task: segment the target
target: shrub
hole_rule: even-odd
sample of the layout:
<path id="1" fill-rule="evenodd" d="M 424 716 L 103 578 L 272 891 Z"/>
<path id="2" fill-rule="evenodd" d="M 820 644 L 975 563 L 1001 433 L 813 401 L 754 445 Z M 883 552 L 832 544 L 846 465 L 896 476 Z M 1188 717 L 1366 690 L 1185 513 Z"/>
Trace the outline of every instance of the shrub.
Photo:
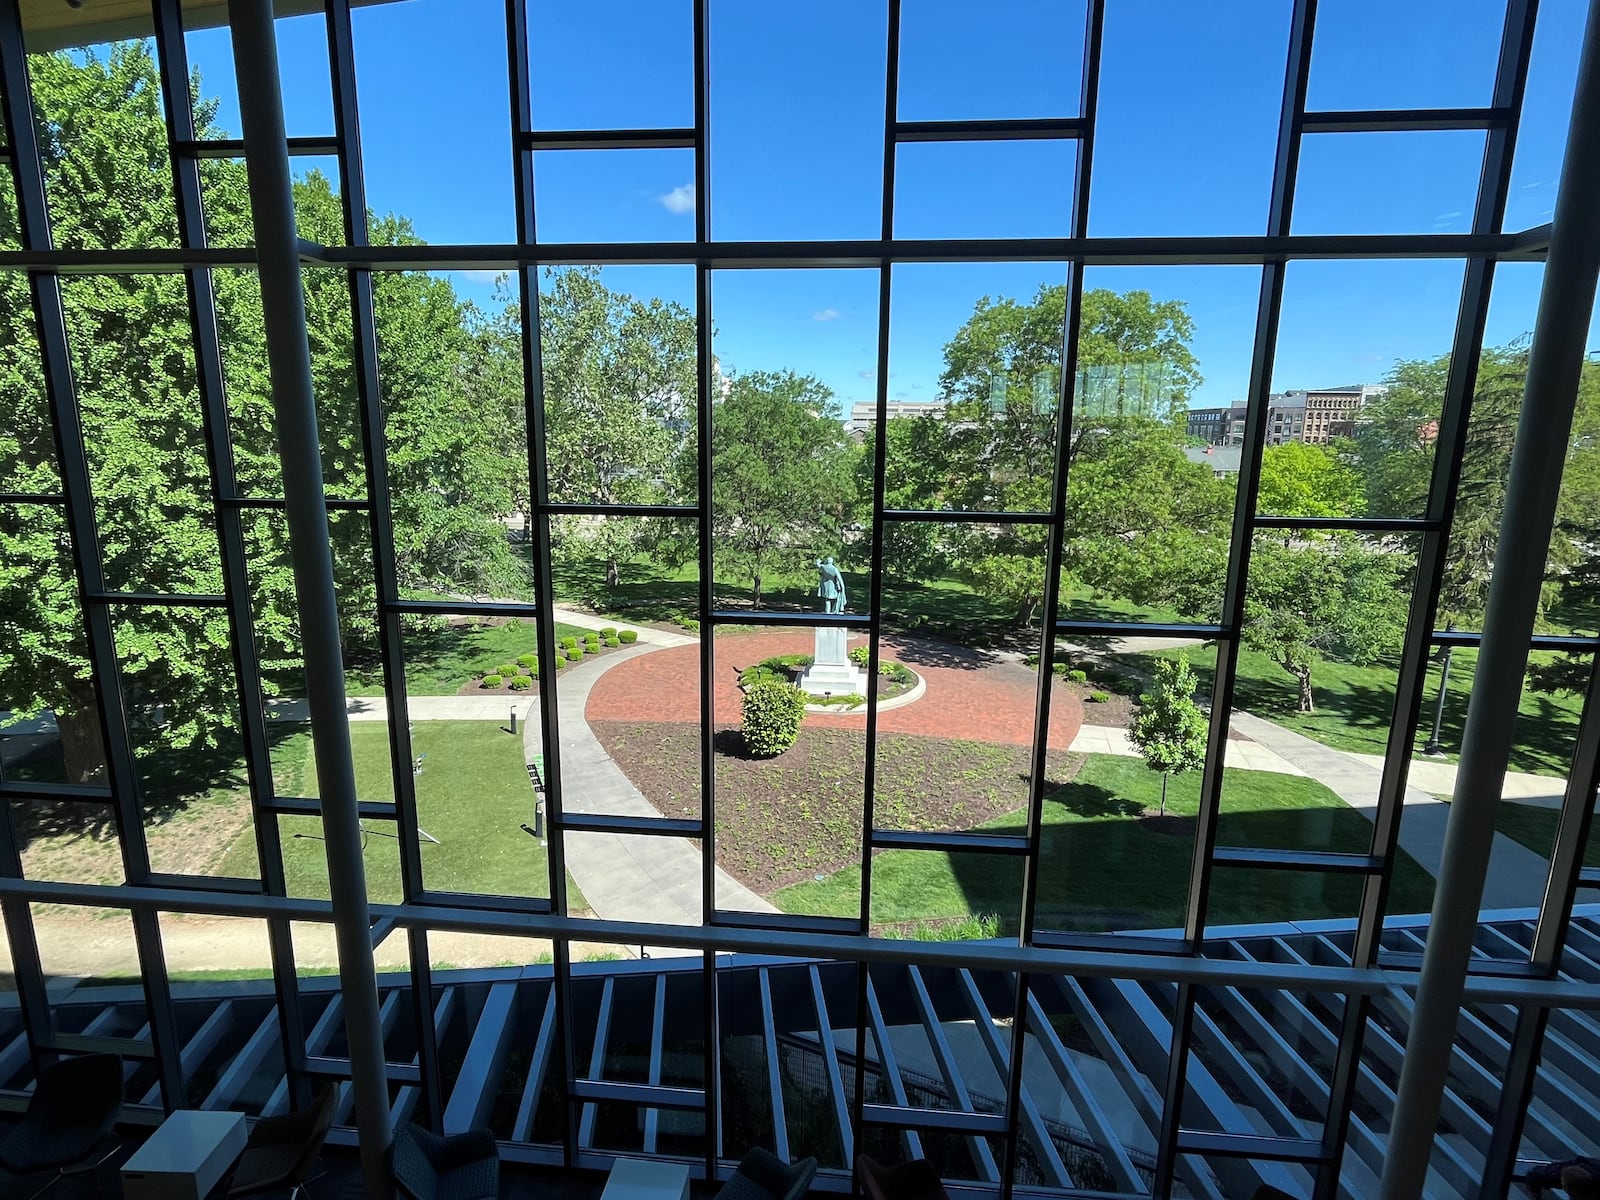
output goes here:
<path id="1" fill-rule="evenodd" d="M 510 677 L 521 673 L 518 668 L 517 664 L 513 662 L 509 662 L 500 665 L 495 668 L 495 672 L 503 676 Z"/>
<path id="2" fill-rule="evenodd" d="M 538 660 L 536 653 L 529 653 L 517 657 L 517 664 L 530 670 L 536 668 Z"/>
<path id="3" fill-rule="evenodd" d="M 518 675 L 510 680 L 509 685 L 512 690 L 519 691 L 527 690 L 533 686 L 534 679 L 527 675 Z"/>
<path id="4" fill-rule="evenodd" d="M 618 634 L 618 630 L 613 627 L 604 627 L 598 631 L 602 639 L 615 638 Z"/>
<path id="5" fill-rule="evenodd" d="M 634 630 L 629 629 L 618 632 L 618 640 L 623 644 L 634 644 L 638 639 L 638 633 Z"/>
<path id="6" fill-rule="evenodd" d="M 797 738 L 805 713 L 807 697 L 796 685 L 777 679 L 762 679 L 752 684 L 745 693 L 742 702 L 742 734 L 748 751 L 756 757 L 774 757 L 789 749 Z"/>
<path id="7" fill-rule="evenodd" d="M 1088 680 L 1088 675 L 1086 671 L 1081 669 L 1072 669 L 1067 674 L 1068 679 L 1076 683 L 1084 683 Z"/>
<path id="8" fill-rule="evenodd" d="M 865 669 L 868 665 L 870 658 L 870 646 L 859 646 L 850 649 L 847 654 L 849 661 L 859 668 Z"/>
<path id="9" fill-rule="evenodd" d="M 1063 662 L 1055 662 L 1052 666 L 1053 673 L 1058 676 L 1065 676 L 1067 672 L 1068 668 L 1067 664 Z"/>
<path id="10" fill-rule="evenodd" d="M 913 685 L 916 681 L 916 676 L 910 669 L 899 663 L 890 661 L 880 664 L 880 676 L 886 677 L 894 684 L 908 687 Z"/>
<path id="11" fill-rule="evenodd" d="M 619 644 L 619 639 L 614 636 L 610 636 L 603 639 L 605 645 L 609 648 L 616 648 Z"/>
<path id="12" fill-rule="evenodd" d="M 576 648 L 578 644 L 578 637 L 569 635 L 560 639 L 561 646 L 568 649 Z"/>
<path id="13" fill-rule="evenodd" d="M 576 661 L 580 659 L 584 656 L 584 648 L 577 646 L 572 646 L 567 649 L 567 657 L 569 661 Z"/>
<path id="14" fill-rule="evenodd" d="M 486 688 L 493 688 L 501 686 L 504 680 L 502 674 L 498 673 L 491 673 L 484 676 L 482 680 L 482 686 Z"/>
<path id="15" fill-rule="evenodd" d="M 1089 702 L 1098 703 L 1104 703 L 1108 702 L 1110 698 L 1110 694 L 1104 691 L 1097 690 L 1089 693 L 1086 698 Z"/>
<path id="16" fill-rule="evenodd" d="M 857 708 L 866 703 L 866 697 L 858 693 L 846 693 L 819 697 L 808 697 L 809 704 L 833 707 Z"/>

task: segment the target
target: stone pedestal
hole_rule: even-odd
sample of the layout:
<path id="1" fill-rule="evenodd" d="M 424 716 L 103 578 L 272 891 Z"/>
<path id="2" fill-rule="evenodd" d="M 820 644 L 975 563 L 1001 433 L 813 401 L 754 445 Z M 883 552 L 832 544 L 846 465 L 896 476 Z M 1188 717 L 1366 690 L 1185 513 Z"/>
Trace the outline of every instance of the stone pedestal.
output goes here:
<path id="1" fill-rule="evenodd" d="M 822 627 L 815 631 L 814 664 L 800 675 L 799 686 L 813 696 L 858 694 L 864 696 L 868 693 L 866 673 L 849 661 L 847 654 L 847 630 L 841 627 Z"/>

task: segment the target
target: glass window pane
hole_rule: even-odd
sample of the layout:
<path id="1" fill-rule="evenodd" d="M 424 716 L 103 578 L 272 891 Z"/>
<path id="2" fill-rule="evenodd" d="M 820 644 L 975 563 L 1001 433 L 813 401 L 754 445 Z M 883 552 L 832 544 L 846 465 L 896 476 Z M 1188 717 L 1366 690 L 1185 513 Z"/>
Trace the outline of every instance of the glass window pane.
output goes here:
<path id="1" fill-rule="evenodd" d="M 362 160 L 376 242 L 389 242 L 399 230 L 387 227 L 397 213 L 404 218 L 405 231 L 431 241 L 501 243 L 515 241 L 505 10 L 500 5 L 482 2 L 456 3 L 451 0 L 417 0 L 405 5 L 360 6 L 351 12 L 357 85 L 360 99 Z M 429 69 L 419 72 L 412 50 L 426 45 Z"/>
<path id="2" fill-rule="evenodd" d="M 871 493 L 871 457 L 865 443 L 850 439 L 842 422 L 852 398 L 870 393 L 862 372 L 872 370 L 877 332 L 877 273 L 857 270 L 720 271 L 713 280 L 717 390 L 712 406 L 711 510 L 715 560 L 714 607 L 815 609 L 818 563 L 831 556 L 846 573 L 857 571 L 872 555 L 867 510 Z M 848 587 L 847 611 L 860 612 L 868 596 Z"/>
<path id="3" fill-rule="evenodd" d="M 694 271 L 688 267 L 551 268 L 540 277 L 540 327 L 547 466 L 552 501 L 572 503 L 692 504 L 697 491 L 698 397 Z M 507 435 L 512 453 L 525 455 L 526 434 L 521 419 L 520 328 L 513 306 L 485 332 L 509 341 L 490 361 L 506 354 L 518 371 L 509 387 L 517 421 Z M 518 504 L 526 502 L 526 481 L 521 481 Z M 579 527 L 610 528 L 580 520 Z"/>
<path id="4" fill-rule="evenodd" d="M 1514 231 L 1544 224 L 1552 219 L 1556 187 L 1564 152 L 1586 13 L 1579 5 L 1547 4 L 1539 9 L 1512 169 L 1511 188 L 1502 228 Z"/>
<path id="5" fill-rule="evenodd" d="M 731 0 L 715 0 L 710 7 L 711 134 L 712 235 L 721 240 L 788 238 L 877 238 L 881 231 L 886 10 L 839 0 L 805 0 L 754 6 Z M 826 74 L 818 74 L 817 64 L 827 63 Z"/>
<path id="6" fill-rule="evenodd" d="M 1106 6 L 1088 233 L 1098 236 L 1261 234 L 1266 228 L 1282 98 L 1289 18 L 1287 6 L 1250 0 L 1177 7 L 1145 1 Z"/>
<path id="7" fill-rule="evenodd" d="M 1065 264 L 904 264 L 893 267 L 885 489 L 886 507 L 906 510 L 1049 511 L 1056 449 L 1067 269 Z M 901 540 L 884 560 L 892 572 L 922 573 L 949 559 L 908 523 L 891 535 Z M 1042 531 L 1019 525 L 976 528 L 984 537 L 1042 546 Z M 851 426 L 864 435 L 876 425 L 876 407 L 857 406 Z M 863 380 L 876 378 L 870 362 Z"/>
<path id="8" fill-rule="evenodd" d="M 813 669 L 820 648 L 825 662 L 843 631 L 735 626 L 718 628 L 715 642 L 716 718 L 716 846 L 718 866 L 746 888 L 744 892 L 719 880 L 719 907 L 749 911 L 785 911 L 809 915 L 854 916 L 859 914 L 859 859 L 864 786 L 865 710 L 851 707 L 854 693 L 811 695 L 808 686 L 828 694 L 828 682 Z M 781 731 L 793 715 L 789 703 L 805 707 L 797 732 L 787 749 Z"/>
<path id="9" fill-rule="evenodd" d="M 899 119 L 903 121 L 1043 118 L 1071 116 L 1079 112 L 1086 6 L 1045 0 L 1006 0 L 979 10 L 955 0 L 914 0 L 902 7 L 898 77 Z"/>
<path id="10" fill-rule="evenodd" d="M 534 154 L 539 204 L 538 236 L 542 243 L 664 242 L 693 240 L 695 236 L 694 153 L 692 149 L 550 150 Z"/>
<path id="11" fill-rule="evenodd" d="M 1073 182 L 1078 150 L 1075 140 L 1020 140 L 1016 141 L 920 142 L 902 144 L 896 149 L 894 235 L 898 238 L 954 238 L 1065 237 L 1071 235 Z"/>
<path id="12" fill-rule="evenodd" d="M 0 356 L 11 379 L 6 389 L 7 423 L 0 430 L 0 491 L 22 494 L 52 494 L 60 490 L 51 417 L 45 392 L 38 338 L 26 279 L 17 272 L 0 273 Z"/>
<path id="13" fill-rule="evenodd" d="M 1344 494 L 1342 462 L 1365 479 L 1365 498 L 1352 515 L 1422 517 L 1437 434 L 1436 421 L 1461 293 L 1464 266 L 1455 260 L 1292 262 L 1287 269 L 1268 420 L 1282 429 L 1280 444 L 1297 441 L 1322 452 L 1273 455 L 1277 480 L 1264 468 L 1266 497 L 1258 501 L 1259 512 L 1272 513 L 1313 502 L 1354 507 Z M 1316 467 L 1317 488 L 1291 486 L 1301 463 Z"/>
<path id="14" fill-rule="evenodd" d="M 1292 218 L 1293 234 L 1411 233 L 1434 234 L 1468 232 L 1471 226 L 1483 159 L 1484 133 L 1472 130 L 1311 134 L 1302 139 Z M 1382 187 L 1367 186 L 1367 180 L 1384 179 Z"/>
<path id="15" fill-rule="evenodd" d="M 683 1 L 629 0 L 603 6 L 576 6 L 553 0 L 536 0 L 528 5 L 529 44 L 533 123 L 538 130 L 585 129 L 688 128 L 694 124 L 692 7 Z"/>
<path id="16" fill-rule="evenodd" d="M 1314 110 L 1333 110 L 1487 106 L 1491 100 L 1506 4 L 1504 0 L 1418 0 L 1396 9 L 1376 9 L 1357 0 L 1336 0 L 1318 5 L 1307 107 Z"/>

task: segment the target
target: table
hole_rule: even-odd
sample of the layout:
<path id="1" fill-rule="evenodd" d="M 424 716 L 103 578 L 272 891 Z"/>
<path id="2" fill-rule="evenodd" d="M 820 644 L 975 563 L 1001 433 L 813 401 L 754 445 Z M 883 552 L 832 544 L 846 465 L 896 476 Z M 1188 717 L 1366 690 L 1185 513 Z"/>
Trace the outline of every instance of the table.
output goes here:
<path id="1" fill-rule="evenodd" d="M 243 1113 L 179 1110 L 172 1113 L 123 1165 L 121 1172 L 125 1200 L 202 1200 L 241 1154 L 248 1138 Z"/>
<path id="2" fill-rule="evenodd" d="M 615 1161 L 608 1178 L 601 1200 L 687 1200 L 689 1187 L 689 1169 L 686 1165 L 657 1161 L 620 1158 Z"/>

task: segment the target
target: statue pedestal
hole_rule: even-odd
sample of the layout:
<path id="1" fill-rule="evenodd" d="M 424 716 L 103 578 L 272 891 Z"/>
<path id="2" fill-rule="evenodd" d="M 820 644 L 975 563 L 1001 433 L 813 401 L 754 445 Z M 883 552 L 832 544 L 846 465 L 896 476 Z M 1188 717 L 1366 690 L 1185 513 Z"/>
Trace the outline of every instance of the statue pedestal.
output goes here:
<path id="1" fill-rule="evenodd" d="M 849 661 L 846 650 L 847 630 L 841 627 L 822 627 L 815 630 L 814 664 L 801 674 L 798 681 L 800 687 L 809 694 L 816 696 L 857 694 L 865 696 L 867 692 L 866 673 Z"/>

